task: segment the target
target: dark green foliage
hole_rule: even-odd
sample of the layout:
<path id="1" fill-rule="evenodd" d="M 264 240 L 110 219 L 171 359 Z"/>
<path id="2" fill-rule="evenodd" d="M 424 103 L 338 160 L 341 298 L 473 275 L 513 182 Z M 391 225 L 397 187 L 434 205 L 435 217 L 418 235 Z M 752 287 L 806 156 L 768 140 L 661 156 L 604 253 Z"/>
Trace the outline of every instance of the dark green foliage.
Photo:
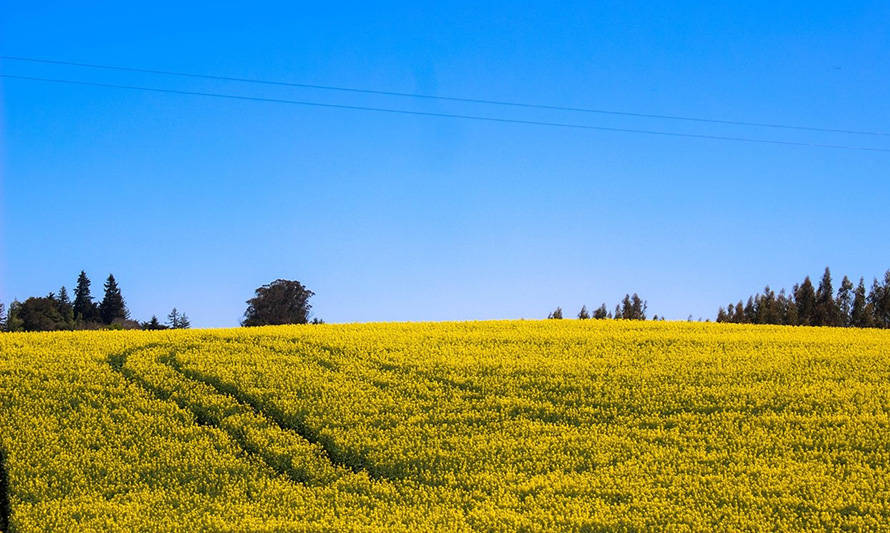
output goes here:
<path id="1" fill-rule="evenodd" d="M 0 331 L 6 331 L 7 327 L 7 317 L 5 308 L 4 304 L 0 301 Z"/>
<path id="2" fill-rule="evenodd" d="M 78 277 L 75 292 L 75 299 L 73 305 L 73 309 L 75 320 L 82 322 L 91 322 L 99 319 L 98 307 L 93 301 L 91 294 L 90 287 L 91 283 L 84 271 L 81 271 Z"/>
<path id="3" fill-rule="evenodd" d="M 166 325 L 160 323 L 156 315 L 153 315 L 149 321 L 141 323 L 141 329 L 146 330 L 160 330 L 167 329 Z"/>
<path id="4" fill-rule="evenodd" d="M 743 307 L 740 302 L 734 306 L 730 304 L 726 310 L 718 308 L 717 322 L 797 325 L 871 327 L 890 328 L 890 271 L 886 272 L 882 283 L 875 279 L 867 295 L 863 278 L 855 288 L 848 277 L 844 276 L 836 296 L 834 295 L 830 270 L 826 268 L 818 288 L 814 289 L 808 275 L 800 285 L 795 285 L 790 299 L 782 289 L 777 297 L 767 285 L 763 292 L 750 297 L 747 305 Z"/>
<path id="5" fill-rule="evenodd" d="M 99 314 L 101 319 L 104 324 L 111 324 L 116 320 L 125 320 L 130 317 L 120 290 L 113 275 L 110 273 L 104 285 L 104 296 L 102 301 L 99 305 Z"/>
<path id="6" fill-rule="evenodd" d="M 561 308 L 562 307 L 557 307 L 554 311 L 549 314 L 547 318 L 550 319 L 563 319 L 563 312 Z"/>
<path id="7" fill-rule="evenodd" d="M 601 306 L 594 311 L 593 316 L 594 319 L 604 319 L 609 318 L 610 315 L 608 313 L 604 302 Z"/>
<path id="8" fill-rule="evenodd" d="M 582 307 L 577 316 L 578 318 L 582 320 L 589 319 L 590 317 L 588 310 L 587 311 L 586 305 L 582 305 Z"/>
<path id="9" fill-rule="evenodd" d="M 816 296 L 815 291 L 809 276 L 806 276 L 803 283 L 799 286 L 795 286 L 794 296 L 798 311 L 798 324 L 803 325 L 815 325 L 816 313 Z"/>
<path id="10" fill-rule="evenodd" d="M 174 307 L 168 315 L 167 320 L 167 326 L 171 329 L 188 329 L 190 326 L 190 322 L 186 314 L 180 312 Z"/>
<path id="11" fill-rule="evenodd" d="M 635 292 L 633 295 L 625 295 L 620 305 L 620 308 L 616 308 L 616 313 L 615 318 L 619 318 L 629 320 L 645 320 L 646 318 L 647 302 L 643 301 Z"/>
<path id="12" fill-rule="evenodd" d="M 27 331 L 49 331 L 69 329 L 70 325 L 63 318 L 58 309 L 58 303 L 53 294 L 46 297 L 30 297 L 17 306 L 15 315 L 17 320 L 16 330 Z"/>
<path id="13" fill-rule="evenodd" d="M 818 288 L 816 295 L 815 318 L 812 323 L 813 325 L 828 326 L 843 326 L 837 301 L 835 300 L 830 271 L 828 267 L 826 267 Z"/>
<path id="14" fill-rule="evenodd" d="M 852 321 L 853 293 L 854 286 L 847 276 L 844 276 L 839 289 L 836 304 L 840 325 L 845 326 L 850 326 Z"/>
<path id="15" fill-rule="evenodd" d="M 874 279 L 871 291 L 868 297 L 868 302 L 871 307 L 873 324 L 877 327 L 884 328 L 890 328 L 890 269 L 884 275 L 883 283 L 879 282 L 878 279 Z"/>
<path id="16" fill-rule="evenodd" d="M 872 317 L 868 307 L 866 290 L 864 282 L 864 278 L 860 278 L 859 283 L 854 292 L 851 314 L 851 326 L 863 328 L 872 326 Z"/>
<path id="17" fill-rule="evenodd" d="M 285 324 L 307 324 L 311 306 L 307 301 L 315 294 L 298 281 L 278 279 L 257 289 L 254 297 L 247 301 L 248 306 L 244 314 L 242 326 L 255 326 Z"/>

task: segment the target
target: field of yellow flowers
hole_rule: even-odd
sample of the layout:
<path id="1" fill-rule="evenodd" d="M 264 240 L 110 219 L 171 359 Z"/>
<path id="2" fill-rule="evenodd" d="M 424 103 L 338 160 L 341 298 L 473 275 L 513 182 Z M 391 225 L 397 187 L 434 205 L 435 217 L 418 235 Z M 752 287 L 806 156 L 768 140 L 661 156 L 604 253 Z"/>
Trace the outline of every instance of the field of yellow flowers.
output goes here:
<path id="1" fill-rule="evenodd" d="M 552 320 L 331 325 L 155 332 L 73 332 L 0 335 L 0 530 L 9 531 L 380 531 L 815 530 L 879 530 L 890 525 L 890 331 L 670 322 Z"/>

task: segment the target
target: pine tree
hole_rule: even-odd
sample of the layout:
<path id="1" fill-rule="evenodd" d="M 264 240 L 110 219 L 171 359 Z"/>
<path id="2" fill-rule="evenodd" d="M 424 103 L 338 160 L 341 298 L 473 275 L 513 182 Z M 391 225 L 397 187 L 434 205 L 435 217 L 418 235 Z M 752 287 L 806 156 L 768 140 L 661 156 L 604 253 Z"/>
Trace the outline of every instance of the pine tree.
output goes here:
<path id="1" fill-rule="evenodd" d="M 610 315 L 607 311 L 605 303 L 604 302 L 601 306 L 594 311 L 593 316 L 594 319 L 605 319 Z"/>
<path id="2" fill-rule="evenodd" d="M 151 319 L 147 322 L 142 322 L 141 326 L 143 330 L 158 330 L 167 329 L 166 326 L 162 325 L 159 321 L 156 315 L 152 315 Z"/>
<path id="3" fill-rule="evenodd" d="M 809 276 L 806 276 L 804 281 L 800 286 L 796 286 L 794 293 L 795 303 L 798 311 L 799 321 L 799 325 L 815 325 L 816 313 L 816 296 L 815 291 Z"/>
<path id="4" fill-rule="evenodd" d="M 851 318 L 850 322 L 853 327 L 863 328 L 871 326 L 871 319 L 868 307 L 866 290 L 864 282 L 864 278 L 861 277 L 859 283 L 854 292 L 851 311 Z"/>
<path id="5" fill-rule="evenodd" d="M 642 300 L 635 292 L 631 299 L 632 304 L 633 318 L 636 320 L 646 320 L 647 301 Z"/>
<path id="6" fill-rule="evenodd" d="M 777 302 L 781 316 L 781 323 L 785 325 L 798 325 L 798 317 L 796 304 L 794 303 L 793 299 L 787 297 L 784 289 L 782 289 L 778 295 Z"/>
<path id="7" fill-rule="evenodd" d="M 866 311 L 868 315 L 868 319 L 872 327 L 882 327 L 881 320 L 881 306 L 883 298 L 883 288 L 875 277 L 867 299 Z"/>
<path id="8" fill-rule="evenodd" d="M 745 313 L 741 300 L 735 304 L 734 319 L 735 323 L 744 323 L 748 322 Z"/>
<path id="9" fill-rule="evenodd" d="M 64 322 L 68 325 L 68 329 L 73 329 L 75 324 L 74 309 L 68 295 L 66 287 L 63 285 L 59 290 L 57 298 L 59 312 L 62 317 Z"/>
<path id="10" fill-rule="evenodd" d="M 7 321 L 7 317 L 4 304 L 0 301 L 0 331 L 6 331 Z"/>
<path id="11" fill-rule="evenodd" d="M 743 310 L 744 315 L 746 323 L 757 323 L 756 307 L 755 306 L 753 297 L 749 297 L 749 298 Z"/>
<path id="12" fill-rule="evenodd" d="M 190 328 L 190 321 L 187 315 L 183 313 L 181 315 L 180 313 L 179 324 L 179 329 L 186 329 Z"/>
<path id="13" fill-rule="evenodd" d="M 717 313 L 716 322 L 721 322 L 719 323 L 728 322 L 726 312 L 722 306 L 720 306 Z"/>
<path id="14" fill-rule="evenodd" d="M 873 318 L 875 326 L 881 328 L 890 328 L 890 269 L 884 274 L 883 284 L 880 284 L 876 278 L 873 285 L 871 301 L 873 308 Z"/>
<path id="15" fill-rule="evenodd" d="M 75 292 L 75 297 L 73 309 L 75 320 L 80 321 L 92 321 L 96 319 L 96 306 L 92 298 L 90 291 L 90 287 L 91 283 L 84 271 L 81 271 L 78 277 Z"/>
<path id="16" fill-rule="evenodd" d="M 837 302 L 837 308 L 839 315 L 838 325 L 845 326 L 850 326 L 852 321 L 851 317 L 853 302 L 853 292 L 854 286 L 847 276 L 844 276 L 840 288 L 838 289 Z"/>
<path id="17" fill-rule="evenodd" d="M 549 314 L 547 318 L 550 319 L 562 319 L 563 317 L 563 313 L 561 307 L 557 307 L 554 311 Z"/>
<path id="18" fill-rule="evenodd" d="M 579 320 L 580 319 L 583 320 L 591 318 L 586 307 L 586 305 L 582 305 L 582 307 L 577 316 Z"/>
<path id="19" fill-rule="evenodd" d="M 822 326 L 835 326 L 840 325 L 840 313 L 838 308 L 836 300 L 835 302 L 830 269 L 826 267 L 818 288 L 816 294 L 815 319 L 813 325 Z"/>
<path id="20" fill-rule="evenodd" d="M 767 285 L 762 296 L 758 301 L 756 314 L 758 323 L 763 324 L 780 324 L 782 321 L 781 313 L 774 291 Z"/>
<path id="21" fill-rule="evenodd" d="M 105 292 L 103 300 L 99 305 L 99 312 L 101 320 L 105 324 L 110 324 L 117 319 L 127 319 L 129 315 L 123 298 L 120 290 L 113 275 L 110 273 L 104 285 Z"/>
<path id="22" fill-rule="evenodd" d="M 174 307 L 168 315 L 167 320 L 167 326 L 172 329 L 178 329 L 180 322 L 180 315 L 177 309 Z"/>

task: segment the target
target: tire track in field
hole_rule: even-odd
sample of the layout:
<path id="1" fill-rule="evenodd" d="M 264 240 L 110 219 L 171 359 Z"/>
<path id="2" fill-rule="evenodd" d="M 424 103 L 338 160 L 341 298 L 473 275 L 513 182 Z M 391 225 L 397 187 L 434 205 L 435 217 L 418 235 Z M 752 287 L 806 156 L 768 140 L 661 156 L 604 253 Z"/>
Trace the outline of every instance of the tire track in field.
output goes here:
<path id="1" fill-rule="evenodd" d="M 228 397 L 244 409 L 271 423 L 279 429 L 320 447 L 324 458 L 330 465 L 343 468 L 356 474 L 364 472 L 372 479 L 383 479 L 387 477 L 368 467 L 367 461 L 358 461 L 352 456 L 344 453 L 331 441 L 322 437 L 306 426 L 287 423 L 281 413 L 270 414 L 248 396 L 243 394 L 237 388 L 223 385 L 181 368 L 171 349 L 169 357 L 159 358 L 155 363 L 164 365 L 186 379 L 209 386 L 217 393 Z M 286 477 L 295 483 L 312 484 L 305 476 L 297 475 L 290 469 L 282 467 L 280 463 L 267 456 L 262 449 L 248 442 L 245 437 L 222 426 L 203 413 L 200 407 L 187 402 L 174 399 L 172 392 L 158 388 L 141 377 L 134 371 L 125 367 L 127 358 L 139 351 L 166 346 L 160 343 L 133 348 L 109 357 L 108 361 L 110 368 L 128 381 L 140 387 L 161 401 L 170 401 L 193 415 L 198 425 L 215 427 L 227 435 L 249 456 L 254 457 L 277 473 Z"/>
<path id="2" fill-rule="evenodd" d="M 399 480 L 377 468 L 365 457 L 348 449 L 341 448 L 333 439 L 322 434 L 310 427 L 300 418 L 290 417 L 272 406 L 265 406 L 254 398 L 240 390 L 237 386 L 214 379 L 183 367 L 174 355 L 161 362 L 188 379 L 202 383 L 211 387 L 219 394 L 227 395 L 273 423 L 282 430 L 295 433 L 307 441 L 321 447 L 331 464 L 345 468 L 357 474 L 364 471 L 371 479 L 382 480 L 380 479 Z"/>

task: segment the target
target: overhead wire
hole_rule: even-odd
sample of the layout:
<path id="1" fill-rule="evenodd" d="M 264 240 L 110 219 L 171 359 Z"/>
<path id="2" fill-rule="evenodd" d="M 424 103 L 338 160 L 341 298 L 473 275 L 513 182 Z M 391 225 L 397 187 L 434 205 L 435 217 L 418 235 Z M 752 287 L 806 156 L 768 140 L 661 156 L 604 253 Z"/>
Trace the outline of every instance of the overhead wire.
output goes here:
<path id="1" fill-rule="evenodd" d="M 442 101 L 556 111 L 610 115 L 639 118 L 657 119 L 738 126 L 781 129 L 827 133 L 875 136 L 890 136 L 890 132 L 853 129 L 829 128 L 767 122 L 718 119 L 671 114 L 662 114 L 560 105 L 508 101 L 491 99 L 433 95 L 420 93 L 391 91 L 342 86 L 251 78 L 124 66 L 9 55 L 0 55 L 0 59 L 14 61 L 71 66 L 82 68 L 97 69 L 211 80 L 333 91 Z"/>
<path id="2" fill-rule="evenodd" d="M 657 130 L 612 127 L 573 123 L 531 120 L 464 114 L 436 112 L 330 103 L 211 92 L 161 88 L 78 80 L 4 74 L 0 74 L 0 78 L 105 88 L 131 90 L 156 93 L 206 97 L 231 100 L 285 104 L 321 108 L 374 112 L 393 114 L 470 120 L 509 124 L 526 125 L 624 133 L 750 143 L 879 152 L 890 152 L 890 148 L 868 147 L 853 145 L 830 144 L 731 136 L 687 133 Z"/>

